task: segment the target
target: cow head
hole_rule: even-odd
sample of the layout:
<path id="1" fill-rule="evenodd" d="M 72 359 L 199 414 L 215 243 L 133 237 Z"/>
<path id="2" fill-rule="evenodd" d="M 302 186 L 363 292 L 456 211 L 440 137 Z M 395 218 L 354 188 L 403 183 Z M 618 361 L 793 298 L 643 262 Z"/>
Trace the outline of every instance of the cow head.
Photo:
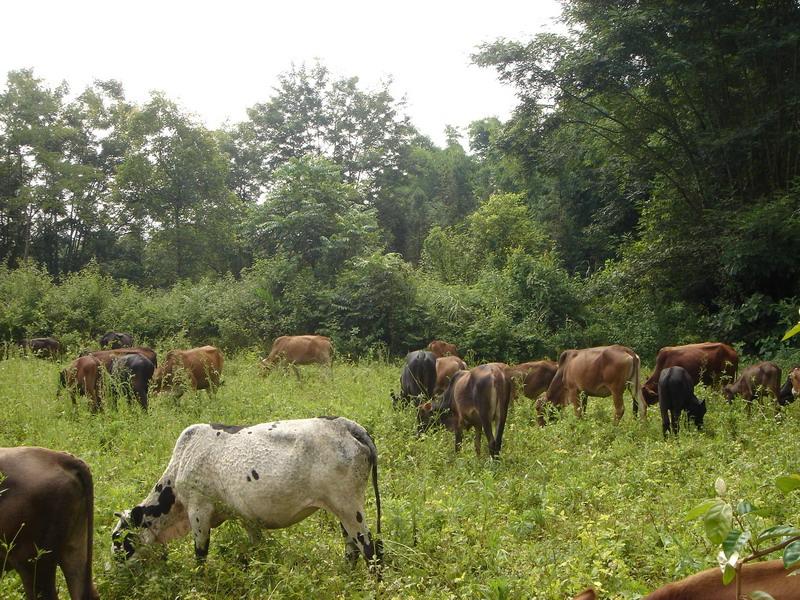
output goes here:
<path id="1" fill-rule="evenodd" d="M 433 425 L 443 425 L 449 428 L 449 426 L 452 415 L 449 405 L 428 401 L 419 405 L 417 416 L 417 435 L 427 432 Z"/>
<path id="2" fill-rule="evenodd" d="M 112 550 L 115 556 L 125 560 L 135 557 L 141 546 L 166 542 L 172 539 L 186 534 L 190 528 L 186 510 L 176 498 L 169 480 L 166 485 L 159 483 L 145 501 L 129 510 L 114 513 L 119 518 L 112 532 Z"/>
<path id="3" fill-rule="evenodd" d="M 734 389 L 734 384 L 727 384 L 723 386 L 723 394 L 725 398 L 728 403 L 732 402 L 734 398 L 736 393 Z"/>
<path id="4" fill-rule="evenodd" d="M 652 405 L 658 403 L 658 395 L 657 390 L 654 385 L 648 384 L 650 383 L 646 383 L 641 387 L 643 397 L 647 405 Z M 635 410 L 638 410 L 638 405 L 637 405 Z"/>
<path id="5" fill-rule="evenodd" d="M 696 396 L 692 396 L 692 400 L 687 407 L 687 411 L 690 419 L 694 422 L 698 429 L 702 429 L 704 417 L 707 411 L 705 400 L 699 400 Z"/>
<path id="6" fill-rule="evenodd" d="M 795 368 L 790 371 L 789 378 L 791 382 L 792 388 L 792 394 L 795 399 L 800 395 L 800 368 Z"/>

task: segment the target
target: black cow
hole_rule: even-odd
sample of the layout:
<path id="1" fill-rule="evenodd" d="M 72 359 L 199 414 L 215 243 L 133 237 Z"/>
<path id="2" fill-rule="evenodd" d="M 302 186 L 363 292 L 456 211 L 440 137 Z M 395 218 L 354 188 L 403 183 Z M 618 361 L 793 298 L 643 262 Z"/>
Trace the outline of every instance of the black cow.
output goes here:
<path id="1" fill-rule="evenodd" d="M 147 358 L 139 354 L 133 353 L 114 357 L 111 363 L 110 372 L 113 378 L 122 385 L 123 392 L 130 404 L 131 397 L 135 395 L 143 410 L 148 410 L 148 400 L 147 395 L 149 383 L 153 375 L 155 368 L 154 364 Z"/>
<path id="2" fill-rule="evenodd" d="M 127 333 L 111 332 L 107 332 L 100 340 L 100 347 L 104 349 L 108 347 L 112 349 L 125 348 L 133 347 L 134 341 L 133 336 Z"/>
<path id="3" fill-rule="evenodd" d="M 421 350 L 407 353 L 406 361 L 400 377 L 400 393 L 399 397 L 392 392 L 392 401 L 395 408 L 407 406 L 413 401 L 415 405 L 419 405 L 423 397 L 427 399 L 431 398 L 436 384 L 436 355 L 430 351 Z"/>
<path id="4" fill-rule="evenodd" d="M 50 337 L 42 338 L 27 338 L 20 341 L 19 343 L 22 348 L 29 351 L 36 356 L 42 357 L 57 358 L 61 353 L 61 344 L 56 338 Z"/>
<path id="5" fill-rule="evenodd" d="M 658 389 L 659 403 L 662 419 L 663 431 L 665 438 L 670 430 L 677 435 L 681 413 L 684 409 L 699 429 L 702 428 L 706 407 L 705 402 L 698 399 L 694 393 L 694 380 L 684 367 L 674 366 L 662 370 L 658 382 Z"/>

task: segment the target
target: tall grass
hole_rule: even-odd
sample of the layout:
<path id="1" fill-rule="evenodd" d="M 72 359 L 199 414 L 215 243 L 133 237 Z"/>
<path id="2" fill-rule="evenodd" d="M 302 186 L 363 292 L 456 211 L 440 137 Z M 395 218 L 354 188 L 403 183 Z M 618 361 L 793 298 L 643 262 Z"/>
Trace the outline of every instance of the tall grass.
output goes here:
<path id="1" fill-rule="evenodd" d="M 665 582 L 713 565 L 715 551 L 705 542 L 700 522 L 685 522 L 683 515 L 700 500 L 712 495 L 715 477 L 725 478 L 732 497 L 745 497 L 762 506 L 779 506 L 764 516 L 765 521 L 800 523 L 798 501 L 785 502 L 769 483 L 780 474 L 797 470 L 800 404 L 789 407 L 777 420 L 770 403 L 747 416 L 740 405 L 727 406 L 717 393 L 701 389 L 709 404 L 705 432 L 684 427 L 678 439 L 663 441 L 657 410 L 644 426 L 631 417 L 629 397 L 621 425 L 613 426 L 611 400 L 590 399 L 587 417 L 577 420 L 568 409 L 559 420 L 542 429 L 535 425 L 532 401 L 521 398 L 512 409 L 499 462 L 475 457 L 468 437 L 461 454 L 454 454 L 452 433 L 437 430 L 415 440 L 413 411 L 393 412 L 388 393 L 398 385 L 399 365 L 377 361 L 335 365 L 332 380 L 325 369 L 305 368 L 300 383 L 290 374 L 258 375 L 258 357 L 250 353 L 227 358 L 223 386 L 215 396 L 187 393 L 177 402 L 167 395 L 153 397 L 148 415 L 122 402 L 117 409 L 91 416 L 84 399 L 73 407 L 66 396 L 54 399 L 59 364 L 20 356 L 0 362 L 0 446 L 37 445 L 73 452 L 91 466 L 95 482 L 95 581 L 103 599 L 296 598 L 568 598 L 591 583 L 607 598 L 634 598 Z M 371 431 L 378 449 L 387 566 L 380 582 L 369 574 L 362 560 L 354 571 L 347 566 L 337 521 L 322 510 L 294 527 L 267 533 L 263 542 L 253 548 L 243 528 L 231 521 L 212 531 L 210 557 L 203 568 L 196 567 L 190 538 L 170 543 L 166 560 L 158 552 L 137 564 L 119 564 L 109 557 L 113 512 L 140 503 L 165 468 L 180 430 L 194 422 L 248 423 L 331 414 L 351 417 Z M 0 579 L 0 598 L 23 598 L 18 576 L 9 574 Z M 374 502 L 368 493 L 367 521 L 374 530 Z"/>

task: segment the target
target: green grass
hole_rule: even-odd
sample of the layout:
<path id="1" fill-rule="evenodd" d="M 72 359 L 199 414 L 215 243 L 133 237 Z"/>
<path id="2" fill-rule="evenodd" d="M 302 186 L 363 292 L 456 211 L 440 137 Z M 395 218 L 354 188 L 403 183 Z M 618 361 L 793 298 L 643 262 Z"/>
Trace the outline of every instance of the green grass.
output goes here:
<path id="1" fill-rule="evenodd" d="M 368 362 L 336 365 L 332 381 L 324 370 L 306 368 L 301 384 L 290 374 L 259 377 L 256 354 L 242 354 L 226 360 L 223 386 L 215 398 L 202 393 L 185 395 L 177 405 L 169 396 L 153 397 L 149 415 L 124 405 L 92 416 L 85 402 L 73 407 L 66 397 L 55 399 L 58 364 L 34 359 L 14 358 L 0 362 L 0 446 L 37 445 L 72 452 L 91 465 L 95 483 L 95 581 L 103 599 L 296 598 L 566 598 L 593 584 L 605 598 L 635 598 L 668 581 L 713 565 L 716 552 L 704 539 L 701 522 L 685 522 L 683 515 L 702 499 L 712 496 L 714 479 L 724 477 L 732 499 L 747 498 L 759 506 L 779 506 L 764 518 L 764 523 L 800 522 L 798 497 L 784 497 L 771 486 L 775 476 L 798 470 L 800 403 L 791 406 L 777 423 L 771 407 L 754 410 L 749 418 L 740 405 L 726 406 L 718 394 L 702 390 L 709 404 L 704 433 L 684 428 L 678 440 L 663 441 L 658 413 L 652 410 L 646 427 L 631 418 L 629 396 L 622 424 L 613 426 L 611 399 L 590 399 L 587 417 L 578 421 L 568 409 L 560 420 L 542 429 L 535 425 L 532 401 L 522 398 L 512 409 L 499 462 L 475 457 L 469 433 L 459 456 L 454 453 L 452 433 L 438 430 L 415 440 L 413 411 L 393 412 L 389 396 L 399 377 L 399 364 Z M 112 512 L 140 503 L 165 468 L 180 430 L 194 422 L 241 424 L 330 414 L 348 416 L 371 431 L 378 448 L 386 566 L 381 583 L 369 574 L 362 560 L 354 571 L 344 561 L 344 548 L 335 518 L 321 511 L 292 528 L 268 532 L 263 543 L 252 547 L 243 528 L 231 521 L 214 530 L 206 567 L 197 569 L 189 537 L 170 543 L 167 560 L 156 554 L 136 565 L 119 564 L 110 558 L 110 533 L 116 519 Z M 23 598 L 17 575 L 10 573 L 0 579 L 0 598 Z M 368 491 L 367 519 L 374 531 L 374 503 Z"/>

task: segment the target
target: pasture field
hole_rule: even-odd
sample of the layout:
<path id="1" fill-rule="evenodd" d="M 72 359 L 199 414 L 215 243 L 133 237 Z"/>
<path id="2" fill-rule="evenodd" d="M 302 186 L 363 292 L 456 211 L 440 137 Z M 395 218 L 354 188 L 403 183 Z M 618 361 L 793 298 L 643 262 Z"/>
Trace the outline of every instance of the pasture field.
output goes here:
<path id="1" fill-rule="evenodd" d="M 255 352 L 227 357 L 223 386 L 215 396 L 187 393 L 177 403 L 169 396 L 152 396 L 150 414 L 125 405 L 91 416 L 84 401 L 73 407 L 66 396 L 55 399 L 58 363 L 20 357 L 0 361 L 0 446 L 39 445 L 72 452 L 90 464 L 95 480 L 94 578 L 102 599 L 345 598 L 516 598 L 567 599 L 589 585 L 602 589 L 600 597 L 633 599 L 666 582 L 715 564 L 716 550 L 705 540 L 701 521 L 685 522 L 684 515 L 704 498 L 712 497 L 715 478 L 722 477 L 734 502 L 743 497 L 766 509 L 762 523 L 800 523 L 800 495 L 783 496 L 772 484 L 776 476 L 799 471 L 800 403 L 789 406 L 777 420 L 771 402 L 747 416 L 741 404 L 726 405 L 718 393 L 697 387 L 710 404 L 703 433 L 684 426 L 678 440 L 663 441 L 658 411 L 651 408 L 646 426 L 633 419 L 626 393 L 626 414 L 619 426 L 613 426 L 611 399 L 590 399 L 587 417 L 577 420 L 570 409 L 543 430 L 535 424 L 533 402 L 521 397 L 511 409 L 500 460 L 476 459 L 469 433 L 460 454 L 454 454 L 452 433 L 438 430 L 414 439 L 414 413 L 392 411 L 389 392 L 397 387 L 401 363 L 370 361 L 335 365 L 333 380 L 324 369 L 305 368 L 301 383 L 288 373 L 259 377 Z M 243 527 L 231 521 L 212 531 L 210 552 L 206 566 L 197 569 L 190 537 L 169 544 L 166 561 L 158 551 L 137 564 L 120 564 L 110 558 L 110 535 L 117 511 L 140 503 L 165 468 L 180 430 L 194 422 L 241 424 L 321 415 L 342 415 L 359 422 L 371 432 L 378 449 L 386 564 L 381 581 L 370 575 L 362 559 L 353 571 L 344 560 L 344 547 L 336 520 L 322 510 L 292 528 L 265 533 L 264 541 L 252 548 Z M 0 580 L 0 599 L 23 598 L 17 575 L 9 573 Z M 375 505 L 368 486 L 366 521 L 375 530 Z M 67 594 L 59 573 L 61 596 Z"/>

